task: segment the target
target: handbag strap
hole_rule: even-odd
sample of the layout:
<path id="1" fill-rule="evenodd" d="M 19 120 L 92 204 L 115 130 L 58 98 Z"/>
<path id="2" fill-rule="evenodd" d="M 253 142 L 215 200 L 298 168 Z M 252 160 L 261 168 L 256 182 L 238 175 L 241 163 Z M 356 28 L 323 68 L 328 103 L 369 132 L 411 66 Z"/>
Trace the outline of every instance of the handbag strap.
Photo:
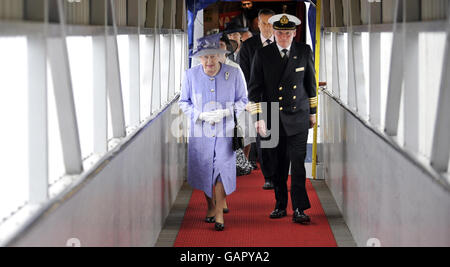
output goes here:
<path id="1" fill-rule="evenodd" d="M 232 108 L 233 106 L 233 119 L 236 127 L 237 124 L 236 113 L 236 111 L 235 104 L 233 102 Z"/>
<path id="2" fill-rule="evenodd" d="M 235 126 L 236 128 L 238 124 L 237 123 L 236 115 L 236 111 L 234 107 L 233 105 L 233 115 Z"/>

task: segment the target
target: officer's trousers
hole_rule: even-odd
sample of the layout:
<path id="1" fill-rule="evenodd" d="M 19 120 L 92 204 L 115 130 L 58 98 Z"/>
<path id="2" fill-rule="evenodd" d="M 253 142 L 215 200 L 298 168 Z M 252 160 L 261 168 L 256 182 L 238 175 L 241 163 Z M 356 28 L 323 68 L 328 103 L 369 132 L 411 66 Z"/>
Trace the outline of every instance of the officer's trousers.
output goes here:
<path id="1" fill-rule="evenodd" d="M 287 208 L 288 200 L 288 190 L 287 183 L 289 172 L 289 167 L 291 163 L 291 198 L 293 210 L 297 209 L 302 210 L 310 209 L 310 202 L 306 190 L 306 173 L 304 161 L 305 161 L 307 147 L 308 131 L 302 132 L 293 136 L 287 136 L 283 128 L 282 123 L 280 123 L 280 131 L 279 144 L 274 148 L 262 148 L 263 158 L 265 156 L 271 160 L 270 166 L 274 169 L 274 174 L 271 178 L 274 185 L 276 204 L 275 208 L 283 210 Z"/>

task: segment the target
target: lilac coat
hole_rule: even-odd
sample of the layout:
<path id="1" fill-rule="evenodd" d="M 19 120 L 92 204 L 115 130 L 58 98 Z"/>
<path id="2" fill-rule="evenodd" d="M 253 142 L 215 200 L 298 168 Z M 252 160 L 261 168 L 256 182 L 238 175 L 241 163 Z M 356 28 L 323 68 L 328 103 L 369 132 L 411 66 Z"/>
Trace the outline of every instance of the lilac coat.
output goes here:
<path id="1" fill-rule="evenodd" d="M 229 109 L 232 115 L 234 106 L 238 114 L 244 110 L 248 100 L 245 80 L 242 71 L 239 69 L 225 64 L 221 64 L 221 69 L 215 77 L 211 77 L 204 73 L 202 65 L 196 66 L 186 71 L 183 79 L 181 97 L 180 95 L 179 105 L 182 110 L 188 117 L 190 122 L 188 150 L 188 183 L 194 188 L 204 191 L 207 196 L 212 197 L 212 189 L 219 175 L 224 187 L 227 196 L 236 190 L 236 158 L 235 153 L 232 149 L 232 139 L 234 124 L 233 115 L 223 119 L 223 121 L 212 126 L 208 123 L 200 120 L 199 117 L 200 113 L 220 109 Z"/>

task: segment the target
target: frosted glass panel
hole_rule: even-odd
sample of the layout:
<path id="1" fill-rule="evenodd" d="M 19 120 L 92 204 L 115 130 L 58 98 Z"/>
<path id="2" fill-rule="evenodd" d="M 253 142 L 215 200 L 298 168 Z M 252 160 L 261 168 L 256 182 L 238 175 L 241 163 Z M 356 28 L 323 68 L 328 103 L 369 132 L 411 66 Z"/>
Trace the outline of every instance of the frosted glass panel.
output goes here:
<path id="1" fill-rule="evenodd" d="M 382 55 L 380 64 L 381 70 L 380 72 L 381 80 L 381 129 L 384 129 L 385 121 L 386 108 L 387 98 L 388 87 L 390 68 L 390 63 L 392 47 L 393 37 L 393 33 L 381 33 L 381 55 Z"/>
<path id="2" fill-rule="evenodd" d="M 2 129 L 0 132 L 0 145 L 1 149 L 0 158 L 0 167 L 1 171 L 0 180 L 0 226 L 3 218 L 7 217 L 20 206 L 24 204 L 28 199 L 28 110 L 27 105 L 28 101 L 27 64 L 27 42 L 26 38 L 0 38 L 0 121 L 2 125 Z"/>
<path id="3" fill-rule="evenodd" d="M 420 153 L 428 157 L 430 157 L 433 138 L 437 108 L 442 72 L 446 33 L 421 33 L 419 37 L 419 110 L 420 117 L 419 119 L 419 149 Z"/>
<path id="4" fill-rule="evenodd" d="M 70 66 L 72 78 L 73 89 L 80 139 L 82 158 L 85 159 L 93 153 L 93 132 L 94 134 L 93 109 L 94 105 L 93 100 L 93 66 L 92 43 L 92 37 L 69 37 L 67 40 Z"/>

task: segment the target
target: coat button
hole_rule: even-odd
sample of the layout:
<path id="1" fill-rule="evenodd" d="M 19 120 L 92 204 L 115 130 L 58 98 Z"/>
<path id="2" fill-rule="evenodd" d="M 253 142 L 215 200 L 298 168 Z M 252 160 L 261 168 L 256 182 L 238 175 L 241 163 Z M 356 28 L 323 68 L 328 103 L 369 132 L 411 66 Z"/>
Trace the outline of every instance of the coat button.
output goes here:
<path id="1" fill-rule="evenodd" d="M 278 110 L 282 111 L 283 109 L 283 107 L 279 107 L 281 108 Z"/>
<path id="2" fill-rule="evenodd" d="M 211 92 L 215 92 L 215 90 L 213 89 L 211 89 Z"/>
<path id="3" fill-rule="evenodd" d="M 298 87 L 295 85 L 294 84 L 293 89 L 296 89 Z"/>
<path id="4" fill-rule="evenodd" d="M 283 98 L 284 97 L 279 97 L 280 102 Z"/>
<path id="5" fill-rule="evenodd" d="M 279 87 L 279 91 L 282 91 L 284 89 L 281 87 Z"/>
<path id="6" fill-rule="evenodd" d="M 294 106 L 293 109 L 296 110 L 296 106 Z"/>
<path id="7" fill-rule="evenodd" d="M 214 78 L 210 78 L 210 81 L 214 81 Z"/>
<path id="8" fill-rule="evenodd" d="M 294 101 L 296 98 L 296 96 L 293 96 Z"/>

